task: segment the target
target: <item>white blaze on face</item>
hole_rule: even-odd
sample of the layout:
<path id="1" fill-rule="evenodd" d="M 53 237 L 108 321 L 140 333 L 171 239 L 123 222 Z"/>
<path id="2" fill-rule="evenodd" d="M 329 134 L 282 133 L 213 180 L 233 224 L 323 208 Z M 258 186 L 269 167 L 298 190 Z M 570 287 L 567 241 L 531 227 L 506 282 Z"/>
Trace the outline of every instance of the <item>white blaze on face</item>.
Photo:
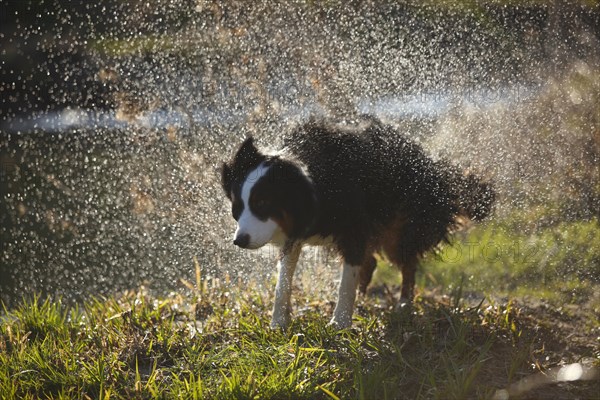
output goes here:
<path id="1" fill-rule="evenodd" d="M 238 226 L 234 236 L 237 238 L 245 235 L 249 235 L 249 243 L 247 248 L 252 249 L 256 249 L 261 247 L 270 241 L 280 228 L 278 224 L 270 218 L 265 221 L 261 220 L 254 215 L 250 209 L 249 203 L 250 195 L 255 185 L 266 173 L 269 167 L 260 164 L 257 168 L 250 172 L 242 186 L 241 191 L 241 200 L 243 204 L 243 210 L 238 220 Z"/>

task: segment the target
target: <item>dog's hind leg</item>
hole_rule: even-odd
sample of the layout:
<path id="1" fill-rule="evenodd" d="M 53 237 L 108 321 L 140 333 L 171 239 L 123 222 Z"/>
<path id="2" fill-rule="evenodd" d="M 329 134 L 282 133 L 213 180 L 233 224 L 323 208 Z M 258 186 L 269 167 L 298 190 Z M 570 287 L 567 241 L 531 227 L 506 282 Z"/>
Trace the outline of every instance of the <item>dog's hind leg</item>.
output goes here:
<path id="1" fill-rule="evenodd" d="M 365 294 L 368 286 L 371 281 L 373 273 L 376 267 L 377 262 L 375 258 L 371 255 L 366 258 L 365 262 L 361 265 L 360 269 L 359 278 L 359 289 L 362 294 Z"/>
<path id="2" fill-rule="evenodd" d="M 275 294 L 275 298 L 271 323 L 271 328 L 281 328 L 285 329 L 289 324 L 290 320 L 292 282 L 294 273 L 299 257 L 302 244 L 298 242 L 288 242 L 281 248 L 281 255 L 278 264 L 278 277 Z"/>
<path id="3" fill-rule="evenodd" d="M 395 266 L 401 270 L 402 275 L 401 298 L 401 304 L 411 303 L 414 296 L 415 276 L 418 263 L 419 247 L 419 227 L 402 216 L 399 216 L 391 223 L 381 237 L 380 242 L 381 247 L 388 258 Z"/>
<path id="4" fill-rule="evenodd" d="M 414 296 L 415 277 L 418 261 L 416 256 L 404 260 L 401 264 L 402 279 L 401 294 L 401 304 L 408 304 L 412 303 Z"/>
<path id="5" fill-rule="evenodd" d="M 418 263 L 418 257 L 412 247 L 402 246 L 402 237 L 398 237 L 384 243 L 384 251 L 392 263 L 401 270 L 402 275 L 401 296 L 401 304 L 411 303 L 414 296 L 415 276 Z"/>

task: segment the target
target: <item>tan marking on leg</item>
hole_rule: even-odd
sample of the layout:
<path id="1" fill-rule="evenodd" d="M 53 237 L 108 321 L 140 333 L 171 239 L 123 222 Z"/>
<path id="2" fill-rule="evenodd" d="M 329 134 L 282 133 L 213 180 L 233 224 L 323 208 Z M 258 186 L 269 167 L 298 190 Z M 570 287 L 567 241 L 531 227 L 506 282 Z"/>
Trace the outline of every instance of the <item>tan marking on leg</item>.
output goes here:
<path id="1" fill-rule="evenodd" d="M 406 218 L 402 216 L 398 216 L 393 219 L 391 223 L 387 225 L 379 239 L 379 248 L 383 249 L 384 252 L 390 261 L 399 267 L 403 260 L 398 257 L 398 251 L 402 245 L 400 236 L 403 228 L 406 222 Z"/>
<path id="2" fill-rule="evenodd" d="M 418 254 L 409 254 L 402 250 L 403 242 L 403 229 L 407 219 L 399 215 L 386 228 L 380 238 L 380 248 L 382 248 L 388 259 L 400 269 L 402 273 L 401 297 L 406 301 L 411 302 L 414 296 L 415 276 L 418 260 Z M 410 235 L 410 231 L 406 233 Z"/>
<path id="3" fill-rule="evenodd" d="M 369 255 L 360 267 L 359 276 L 359 289 L 362 294 L 365 294 L 368 286 L 372 278 L 373 273 L 376 267 L 376 259 L 371 255 Z"/>
<path id="4" fill-rule="evenodd" d="M 415 277 L 417 265 L 417 259 L 416 257 L 412 259 L 404 261 L 401 266 L 402 276 L 401 298 L 409 303 L 413 301 L 414 295 Z"/>

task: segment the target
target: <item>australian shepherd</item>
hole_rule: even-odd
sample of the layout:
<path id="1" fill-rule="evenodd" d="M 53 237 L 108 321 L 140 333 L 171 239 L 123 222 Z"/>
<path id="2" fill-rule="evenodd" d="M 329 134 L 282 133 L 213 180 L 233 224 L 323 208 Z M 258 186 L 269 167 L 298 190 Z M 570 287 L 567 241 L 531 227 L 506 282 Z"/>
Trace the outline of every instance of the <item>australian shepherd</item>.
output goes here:
<path id="1" fill-rule="evenodd" d="M 472 174 L 464 174 L 457 168 L 444 161 L 434 160 L 427 155 L 421 146 L 394 129 L 372 118 L 366 118 L 358 124 L 342 125 L 323 120 L 312 120 L 298 127 L 285 137 L 282 149 L 276 153 L 258 150 L 250 136 L 241 145 L 232 160 L 222 165 L 222 186 L 232 205 L 232 214 L 237 223 L 233 244 L 245 249 L 257 249 L 271 242 L 281 249 L 271 327 L 286 327 L 290 321 L 290 302 L 293 274 L 303 245 L 328 243 L 336 249 L 344 260 L 337 301 L 330 324 L 339 329 L 351 326 L 357 286 L 364 293 L 377 264 L 373 253 L 382 252 L 402 271 L 401 297 L 406 301 L 412 301 L 417 263 L 422 255 L 442 241 L 465 220 L 480 220 L 490 212 L 494 197 L 492 188 Z"/>

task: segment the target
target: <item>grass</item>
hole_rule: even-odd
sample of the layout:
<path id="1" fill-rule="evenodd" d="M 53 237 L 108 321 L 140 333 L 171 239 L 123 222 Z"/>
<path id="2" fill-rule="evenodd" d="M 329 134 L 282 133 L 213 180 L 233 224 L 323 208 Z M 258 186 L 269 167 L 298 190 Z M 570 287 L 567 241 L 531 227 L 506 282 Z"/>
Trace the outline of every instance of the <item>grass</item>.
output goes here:
<path id="1" fill-rule="evenodd" d="M 234 283 L 201 276 L 197 262 L 195 283 L 184 282 L 186 289 L 165 297 L 156 297 L 144 288 L 110 298 L 96 298 L 79 305 L 65 305 L 58 299 L 26 299 L 0 316 L 0 391 L 3 399 L 71 398 L 126 399 L 136 398 L 243 399 L 474 399 L 520 398 L 524 399 L 599 398 L 600 327 L 597 273 L 598 247 L 598 223 L 594 220 L 546 228 L 518 237 L 507 224 L 481 226 L 462 236 L 424 263 L 419 293 L 412 308 L 398 307 L 397 276 L 382 259 L 370 295 L 359 298 L 353 328 L 337 332 L 327 325 L 334 303 L 307 288 L 294 290 L 294 322 L 286 332 L 268 328 L 274 284 Z M 571 362 L 584 369 L 583 380 L 557 382 L 556 368 Z M 537 249 L 524 248 L 528 257 L 523 257 L 515 244 L 524 243 Z M 485 253 L 486 248 L 497 248 L 501 252 Z M 568 263 L 577 256 L 578 264 Z M 537 301 L 528 301 L 524 293 Z"/>
<path id="2" fill-rule="evenodd" d="M 565 222 L 529 231 L 521 226 L 516 228 L 507 220 L 477 226 L 467 232 L 458 232 L 449 244 L 440 246 L 437 252 L 426 255 L 424 260 L 418 286 L 463 291 L 467 297 L 471 294 L 521 298 L 525 297 L 542 299 L 554 305 L 587 303 L 596 308 L 600 308 L 600 295 L 599 291 L 600 275 L 600 224 L 596 218 L 587 221 Z M 374 278 L 375 282 L 399 284 L 402 278 L 385 260 L 381 261 Z"/>
<path id="3" fill-rule="evenodd" d="M 478 226 L 466 235 L 460 235 L 449 245 L 442 247 L 439 253 L 426 259 L 424 265 L 424 278 L 444 287 L 456 287 L 461 276 L 469 282 L 463 285 L 475 292 L 489 292 L 492 287 L 495 295 L 512 297 L 533 297 L 549 301 L 553 304 L 593 302 L 594 307 L 600 307 L 600 297 L 597 292 L 600 281 L 600 233 L 600 225 L 595 218 L 588 221 L 563 222 L 529 232 L 513 228 L 507 222 Z M 426 285 L 428 281 L 422 280 L 422 285 Z"/>
<path id="4" fill-rule="evenodd" d="M 423 301 L 418 303 L 415 313 L 391 314 L 381 305 L 364 303 L 354 329 L 338 333 L 328 327 L 320 304 L 304 312 L 287 332 L 269 330 L 267 304 L 259 292 L 220 287 L 198 302 L 178 296 L 163 300 L 152 299 L 140 291 L 118 300 L 93 301 L 83 309 L 63 307 L 60 302 L 32 300 L 5 315 L 1 331 L 0 390 L 7 398 L 177 398 L 375 398 L 395 398 L 401 394 L 407 398 L 427 398 L 445 392 L 458 399 L 469 393 L 487 393 L 491 388 L 479 388 L 475 380 L 492 354 L 492 347 L 502 342 L 512 343 L 517 333 L 503 323 L 494 327 L 497 331 L 489 335 L 477 333 L 486 319 L 495 319 L 484 310 L 454 310 L 448 305 Z"/>
<path id="5" fill-rule="evenodd" d="M 4 314 L 0 330 L 0 391 L 5 399 L 71 398 L 127 399 L 132 398 L 220 398 L 227 399 L 274 398 L 373 399 L 492 398 L 498 389 L 505 387 L 538 370 L 543 370 L 557 362 L 550 345 L 562 341 L 561 333 L 546 329 L 514 303 L 498 304 L 484 302 L 467 307 L 460 298 L 419 296 L 412 310 L 394 310 L 395 303 L 390 296 L 376 296 L 360 299 L 353 329 L 337 332 L 325 324 L 332 305 L 297 296 L 296 304 L 311 304 L 297 311 L 293 325 L 286 332 L 269 330 L 268 325 L 271 297 L 256 286 L 213 284 L 210 289 L 187 296 L 177 294 L 161 299 L 154 298 L 142 289 L 117 298 L 91 300 L 82 307 L 67 306 L 58 301 L 31 299 Z M 598 381 L 572 384 L 584 398 L 593 398 Z M 597 357 L 591 346 L 570 358 L 561 353 L 562 362 L 580 362 L 582 356 Z"/>

